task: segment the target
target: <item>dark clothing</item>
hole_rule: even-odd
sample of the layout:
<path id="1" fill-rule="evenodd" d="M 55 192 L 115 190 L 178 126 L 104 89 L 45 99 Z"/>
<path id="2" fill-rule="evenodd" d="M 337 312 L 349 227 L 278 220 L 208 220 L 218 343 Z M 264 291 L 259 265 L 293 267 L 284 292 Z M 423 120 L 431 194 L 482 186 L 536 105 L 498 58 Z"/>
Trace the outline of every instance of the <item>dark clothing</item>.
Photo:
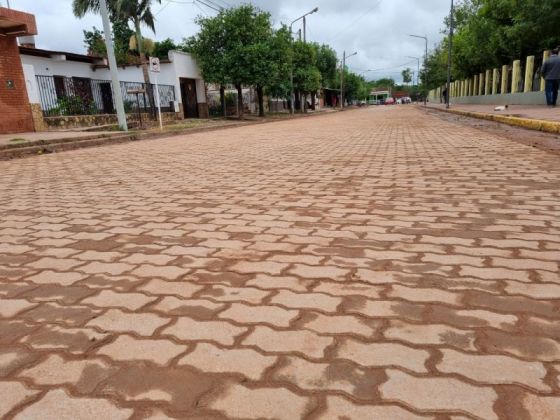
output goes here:
<path id="1" fill-rule="evenodd" d="M 558 97 L 558 93 L 560 86 L 560 80 L 546 80 L 545 83 L 545 91 L 547 103 L 547 105 L 552 106 L 556 106 Z"/>
<path id="2" fill-rule="evenodd" d="M 541 74 L 545 80 L 560 80 L 560 56 L 556 55 L 552 55 L 545 61 L 541 69 Z"/>

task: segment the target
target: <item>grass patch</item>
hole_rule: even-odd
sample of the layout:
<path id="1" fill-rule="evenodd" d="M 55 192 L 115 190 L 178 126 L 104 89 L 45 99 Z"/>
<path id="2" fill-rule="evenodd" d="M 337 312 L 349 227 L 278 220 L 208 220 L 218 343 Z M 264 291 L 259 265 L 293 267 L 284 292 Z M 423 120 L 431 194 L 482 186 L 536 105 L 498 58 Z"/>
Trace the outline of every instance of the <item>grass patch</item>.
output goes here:
<path id="1" fill-rule="evenodd" d="M 24 138 L 13 138 L 8 141 L 10 142 L 14 142 L 12 143 L 19 142 L 23 142 L 27 140 Z"/>

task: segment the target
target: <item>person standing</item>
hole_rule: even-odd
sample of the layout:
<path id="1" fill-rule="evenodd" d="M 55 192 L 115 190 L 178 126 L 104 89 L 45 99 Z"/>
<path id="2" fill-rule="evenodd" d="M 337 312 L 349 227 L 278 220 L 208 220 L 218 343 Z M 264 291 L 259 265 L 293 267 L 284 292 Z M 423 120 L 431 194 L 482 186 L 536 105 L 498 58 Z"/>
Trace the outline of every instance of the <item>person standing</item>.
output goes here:
<path id="1" fill-rule="evenodd" d="M 552 52 L 550 57 L 543 63 L 541 71 L 542 76 L 545 80 L 545 90 L 547 105 L 555 107 L 557 103 L 558 93 L 560 86 L 560 59 L 559 55 L 560 47 L 556 47 Z"/>

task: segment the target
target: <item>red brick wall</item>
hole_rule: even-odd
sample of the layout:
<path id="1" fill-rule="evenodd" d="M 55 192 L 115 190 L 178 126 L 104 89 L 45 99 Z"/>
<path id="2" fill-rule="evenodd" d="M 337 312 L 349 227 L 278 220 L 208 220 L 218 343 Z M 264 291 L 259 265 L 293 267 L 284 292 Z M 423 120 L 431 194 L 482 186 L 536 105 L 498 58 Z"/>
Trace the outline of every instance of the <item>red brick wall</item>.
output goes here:
<path id="1" fill-rule="evenodd" d="M 28 99 L 23 71 L 16 38 L 8 36 L 9 37 L 0 37 L 0 133 L 12 133 L 30 131 L 34 131 L 30 104 Z M 13 80 L 14 88 L 10 89 L 7 82 Z"/>

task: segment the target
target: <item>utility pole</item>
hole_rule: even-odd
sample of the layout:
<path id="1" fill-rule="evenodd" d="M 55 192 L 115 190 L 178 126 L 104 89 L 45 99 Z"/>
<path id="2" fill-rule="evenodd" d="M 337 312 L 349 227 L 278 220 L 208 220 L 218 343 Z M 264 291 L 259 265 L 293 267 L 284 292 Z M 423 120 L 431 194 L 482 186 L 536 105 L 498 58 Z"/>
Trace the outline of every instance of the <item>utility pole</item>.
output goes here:
<path id="1" fill-rule="evenodd" d="M 306 42 L 306 19 L 304 15 L 303 20 L 303 40 L 305 44 Z"/>
<path id="2" fill-rule="evenodd" d="M 424 95 L 424 106 L 428 105 L 427 104 L 427 98 L 428 78 L 427 69 L 428 47 L 428 38 L 426 34 L 426 36 L 412 35 L 408 35 L 411 37 L 423 39 L 425 40 L 425 57 L 424 68 L 425 72 L 424 79 L 425 90 Z"/>
<path id="3" fill-rule="evenodd" d="M 294 107 L 295 95 L 294 88 L 293 73 L 293 69 L 294 65 L 292 60 L 290 71 L 291 89 L 290 113 L 293 114 L 294 112 Z M 305 17 L 311 14 L 318 12 L 319 8 L 317 6 L 316 8 L 292 21 L 289 26 L 290 34 L 293 34 L 292 29 L 293 24 L 298 21 L 302 19 L 304 19 L 304 29 L 305 27 Z M 300 28 L 299 35 L 299 39 L 301 42 L 301 30 Z M 305 37 L 305 32 L 304 35 Z"/>
<path id="4" fill-rule="evenodd" d="M 10 9 L 11 9 L 10 5 L 10 1 L 8 0 L 6 0 L 7 4 L 7 8 Z"/>
<path id="5" fill-rule="evenodd" d="M 118 75 L 118 70 L 115 55 L 112 37 L 112 32 L 106 0 L 99 0 L 100 13 L 102 18 L 106 48 L 108 57 L 115 103 L 116 107 L 119 128 L 124 131 L 128 131 L 120 83 Z"/>
<path id="6" fill-rule="evenodd" d="M 343 59 L 341 65 L 341 74 L 340 93 L 340 109 L 342 110 L 344 107 L 344 71 L 345 67 L 346 55 L 345 50 L 343 53 Z"/>
<path id="7" fill-rule="evenodd" d="M 454 28 L 454 2 L 455 1 L 451 0 L 450 23 L 449 37 L 448 44 L 448 64 L 447 73 L 446 96 L 446 108 L 450 108 L 450 101 L 451 79 L 452 53 L 452 47 Z"/>
<path id="8" fill-rule="evenodd" d="M 345 51 L 343 51 L 343 56 L 341 74 L 341 86 L 340 93 L 341 91 L 340 98 L 340 105 L 341 111 L 344 107 L 344 72 L 346 65 L 346 59 L 351 57 L 357 55 L 357 51 L 347 56 Z"/>

